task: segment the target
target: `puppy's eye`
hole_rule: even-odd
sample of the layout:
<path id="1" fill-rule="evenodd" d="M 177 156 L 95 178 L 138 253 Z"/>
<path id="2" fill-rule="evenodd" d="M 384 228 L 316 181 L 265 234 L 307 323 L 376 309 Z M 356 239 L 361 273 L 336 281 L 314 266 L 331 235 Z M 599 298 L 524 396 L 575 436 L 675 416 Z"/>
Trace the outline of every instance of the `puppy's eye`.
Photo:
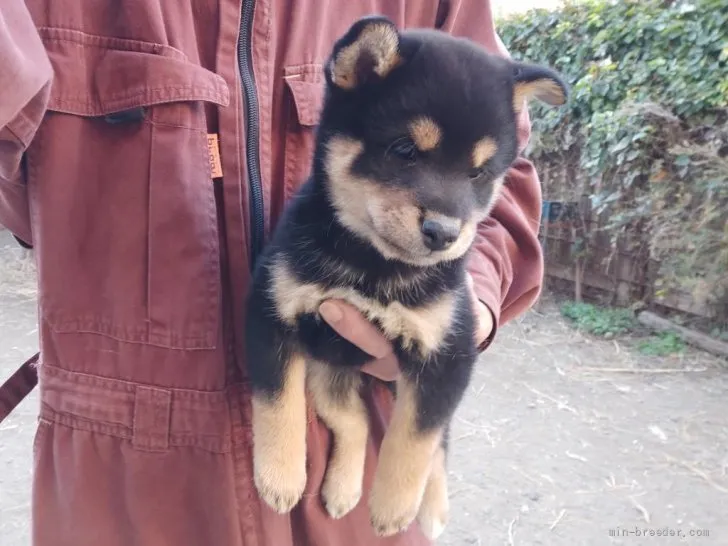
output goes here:
<path id="1" fill-rule="evenodd" d="M 482 169 L 474 169 L 470 171 L 469 176 L 470 179 L 473 180 L 480 178 L 484 173 L 484 169 L 480 168 Z"/>
<path id="2" fill-rule="evenodd" d="M 401 138 L 394 142 L 390 147 L 389 151 L 400 159 L 411 162 L 415 161 L 417 157 L 417 149 L 415 144 L 410 138 Z"/>

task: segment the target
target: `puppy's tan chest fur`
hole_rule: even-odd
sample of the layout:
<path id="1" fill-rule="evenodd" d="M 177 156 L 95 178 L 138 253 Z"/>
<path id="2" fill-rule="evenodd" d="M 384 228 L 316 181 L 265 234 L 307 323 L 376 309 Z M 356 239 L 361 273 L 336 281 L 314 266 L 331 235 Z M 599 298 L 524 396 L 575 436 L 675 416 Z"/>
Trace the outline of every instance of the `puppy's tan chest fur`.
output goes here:
<path id="1" fill-rule="evenodd" d="M 401 338 L 405 350 L 418 347 L 423 357 L 440 349 L 452 325 L 455 303 L 455 295 L 451 293 L 444 294 L 436 300 L 418 308 L 409 308 L 396 301 L 385 305 L 373 299 L 364 296 L 352 288 L 329 288 L 316 284 L 303 284 L 294 276 L 289 267 L 283 260 L 276 260 L 272 266 L 271 271 L 272 277 L 271 290 L 277 313 L 280 319 L 287 324 L 293 326 L 299 315 L 308 313 L 317 314 L 319 305 L 326 299 L 343 299 L 359 309 L 370 321 L 376 321 L 389 339 Z"/>

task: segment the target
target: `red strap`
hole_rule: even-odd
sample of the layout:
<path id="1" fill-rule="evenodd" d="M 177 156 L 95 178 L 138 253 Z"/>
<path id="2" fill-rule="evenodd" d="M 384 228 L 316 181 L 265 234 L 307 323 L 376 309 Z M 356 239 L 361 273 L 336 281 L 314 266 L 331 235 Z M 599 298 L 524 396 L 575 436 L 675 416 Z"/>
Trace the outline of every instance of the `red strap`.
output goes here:
<path id="1" fill-rule="evenodd" d="M 0 423 L 4 420 L 36 386 L 38 382 L 38 377 L 35 365 L 39 358 L 39 353 L 37 353 L 23 364 L 0 388 Z"/>

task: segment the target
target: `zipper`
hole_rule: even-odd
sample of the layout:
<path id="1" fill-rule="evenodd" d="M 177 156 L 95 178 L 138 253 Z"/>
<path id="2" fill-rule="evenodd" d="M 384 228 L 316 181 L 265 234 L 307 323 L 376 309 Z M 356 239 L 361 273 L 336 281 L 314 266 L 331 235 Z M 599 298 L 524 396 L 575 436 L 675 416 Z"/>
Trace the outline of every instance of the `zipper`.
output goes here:
<path id="1" fill-rule="evenodd" d="M 238 45 L 238 60 L 243 89 L 244 106 L 246 117 L 246 161 L 249 185 L 250 199 L 250 225 L 251 235 L 250 239 L 251 269 L 254 265 L 263 245 L 264 227 L 264 208 L 259 156 L 259 122 L 258 101 L 253 73 L 251 50 L 251 37 L 255 0 L 244 0 L 242 6 L 240 33 Z"/>

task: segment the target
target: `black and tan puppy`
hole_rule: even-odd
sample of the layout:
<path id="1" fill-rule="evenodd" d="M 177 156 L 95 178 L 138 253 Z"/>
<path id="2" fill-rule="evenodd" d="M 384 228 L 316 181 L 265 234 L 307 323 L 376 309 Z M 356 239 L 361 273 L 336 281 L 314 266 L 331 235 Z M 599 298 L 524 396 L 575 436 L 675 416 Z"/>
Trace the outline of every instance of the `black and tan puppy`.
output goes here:
<path id="1" fill-rule="evenodd" d="M 567 90 L 558 76 L 547 68 L 521 64 L 488 54 L 476 44 L 435 31 L 415 30 L 401 32 L 385 17 L 369 17 L 356 22 L 335 45 L 326 70 L 326 97 L 319 124 L 312 175 L 293 199 L 257 267 L 247 310 L 247 360 L 253 388 L 254 465 L 256 485 L 263 499 L 282 514 L 298 503 L 306 482 L 306 389 L 318 415 L 333 432 L 334 446 L 322 490 L 323 501 L 331 517 L 342 517 L 360 501 L 369 419 L 359 393 L 362 380 L 359 367 L 372 357 L 337 335 L 317 313 L 320 303 L 329 298 L 343 298 L 358 308 L 392 341 L 403 372 L 396 385 L 395 411 L 385 437 L 369 501 L 372 525 L 378 535 L 391 535 L 404 529 L 417 517 L 425 532 L 434 539 L 445 526 L 448 506 L 445 464 L 447 427 L 469 381 L 476 356 L 474 315 L 466 286 L 465 259 L 477 230 L 498 196 L 506 170 L 517 156 L 516 117 L 525 100 L 534 97 L 554 106 L 564 102 Z"/>

